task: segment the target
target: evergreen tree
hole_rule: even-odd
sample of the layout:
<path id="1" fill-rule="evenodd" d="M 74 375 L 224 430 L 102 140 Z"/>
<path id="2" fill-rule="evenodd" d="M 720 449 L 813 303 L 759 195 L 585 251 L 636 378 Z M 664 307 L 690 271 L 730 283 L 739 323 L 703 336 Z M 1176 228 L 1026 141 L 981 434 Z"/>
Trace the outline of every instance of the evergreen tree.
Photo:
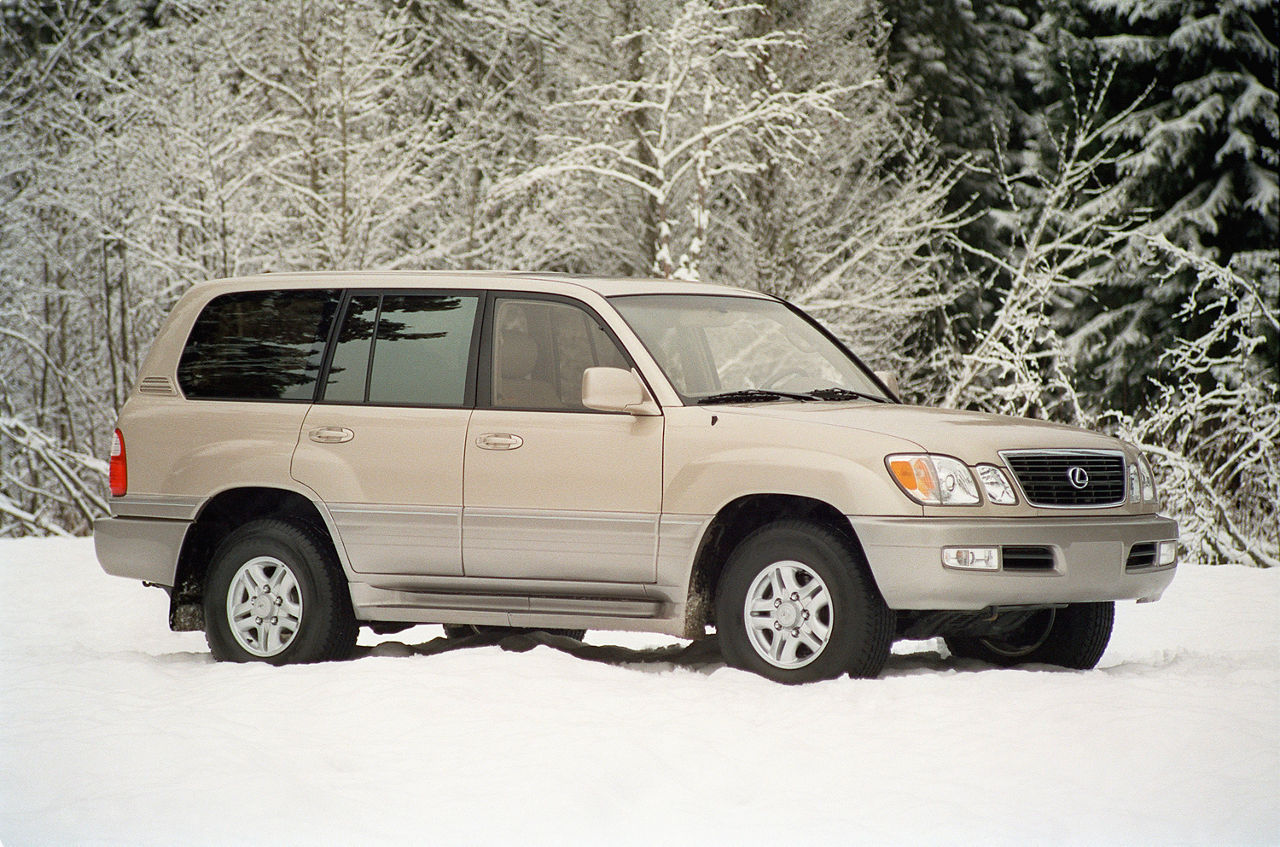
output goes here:
<path id="1" fill-rule="evenodd" d="M 1148 107 L 1135 114 L 1124 130 L 1139 145 L 1122 165 L 1122 185 L 1136 203 L 1156 210 L 1153 229 L 1224 264 L 1241 254 L 1276 246 L 1280 191 L 1277 187 L 1277 39 L 1277 5 L 1269 0 L 1202 0 L 1176 4 L 1122 0 L 1094 0 L 1095 8 L 1108 12 L 1133 31 L 1094 39 L 1103 58 L 1117 62 L 1129 79 L 1152 86 Z"/>
<path id="2" fill-rule="evenodd" d="M 1159 354 L 1180 339 L 1204 338 L 1219 316 L 1214 309 L 1198 310 L 1191 319 L 1173 320 L 1196 284 L 1191 272 L 1167 273 L 1165 254 L 1149 250 L 1150 239 L 1158 236 L 1258 283 L 1269 298 L 1280 296 L 1277 278 L 1280 196 L 1277 180 L 1277 87 L 1277 5 L 1269 0 L 1190 0 L 1175 3 L 1150 0 L 1088 0 L 1078 8 L 1077 24 L 1088 28 L 1088 58 L 1117 67 L 1113 96 L 1121 103 L 1142 96 L 1144 104 L 1116 129 L 1130 150 L 1118 163 L 1115 190 L 1129 208 L 1149 210 L 1150 222 L 1114 264 L 1092 307 L 1081 310 L 1079 325 L 1100 331 L 1107 343 L 1095 346 L 1094 376 L 1128 412 L 1140 406 L 1159 367 Z M 1259 352 L 1274 380 L 1280 351 L 1273 334 Z"/>
<path id="3" fill-rule="evenodd" d="M 1040 13 L 1038 1 L 1032 0 L 901 0 L 884 8 L 891 28 L 886 48 L 899 100 L 910 105 L 938 143 L 940 154 L 949 161 L 967 160 L 970 168 L 951 193 L 950 205 L 953 210 L 969 207 L 978 212 L 1003 209 L 999 157 L 1011 155 L 1019 164 L 1032 128 L 1032 117 L 1038 106 L 1038 91 L 1031 81 L 1026 57 L 1033 48 L 1034 27 Z M 1010 242 L 1009 221 L 1003 214 L 979 214 L 963 233 L 966 241 L 980 250 L 999 252 Z"/>

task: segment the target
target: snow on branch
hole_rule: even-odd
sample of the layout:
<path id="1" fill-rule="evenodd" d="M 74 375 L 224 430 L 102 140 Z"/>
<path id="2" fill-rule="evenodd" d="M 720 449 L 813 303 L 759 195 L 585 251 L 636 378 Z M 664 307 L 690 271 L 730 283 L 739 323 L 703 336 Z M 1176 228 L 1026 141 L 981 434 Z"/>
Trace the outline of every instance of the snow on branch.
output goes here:
<path id="1" fill-rule="evenodd" d="M 1062 335 L 1063 319 L 1103 276 L 1114 254 L 1136 233 L 1141 218 L 1118 206 L 1099 186 L 1104 183 L 1098 173 L 1115 166 L 1122 154 L 1113 130 L 1122 117 L 1106 115 L 1106 94 L 1112 78 L 1110 73 L 1096 74 L 1089 89 L 1080 97 L 1072 87 L 1073 118 L 1053 140 L 1056 155 L 1036 172 L 1013 174 L 997 146 L 998 176 L 1009 204 L 1020 220 L 1012 253 L 1006 258 L 962 246 L 992 264 L 1008 281 L 1001 294 L 994 318 L 973 348 L 961 356 L 959 372 L 946 393 L 944 405 L 967 405 L 997 412 L 1054 419 L 1075 424 L 1091 424 L 1092 414 L 1076 392 L 1072 341 Z M 1121 113 L 1125 117 L 1138 107 L 1139 100 Z M 1030 202 L 1021 201 L 1031 186 Z"/>
<path id="2" fill-rule="evenodd" d="M 745 13 L 762 13 L 764 8 L 753 4 L 724 6 L 697 0 L 688 0 L 662 29 L 643 28 L 614 39 L 615 48 L 635 52 L 634 76 L 580 85 L 574 96 L 551 107 L 565 115 L 571 130 L 560 136 L 545 136 L 541 142 L 560 151 L 549 159 L 510 178 L 499 187 L 496 197 L 511 197 L 561 177 L 580 176 L 638 192 L 644 199 L 653 274 L 664 277 L 698 278 L 713 210 L 710 204 L 726 178 L 757 173 L 779 160 L 792 159 L 815 142 L 814 116 L 841 118 L 837 103 L 859 89 L 880 84 L 874 78 L 850 84 L 821 83 L 798 90 L 787 89 L 765 74 L 763 84 L 759 72 L 773 51 L 804 51 L 805 41 L 797 32 L 773 30 L 754 35 L 744 28 Z"/>
<path id="3" fill-rule="evenodd" d="M 0 416 L 0 455 L 5 458 L 0 477 L 0 536 L 39 534 L 65 535 L 90 528 L 94 520 L 107 514 L 109 510 L 103 492 L 108 466 L 101 460 L 64 446 L 51 436 L 12 416 Z"/>
<path id="4" fill-rule="evenodd" d="M 1156 382 L 1157 399 L 1143 415 L 1121 419 L 1121 431 L 1153 455 L 1169 507 L 1181 520 L 1183 545 L 1197 558 L 1209 562 L 1239 562 L 1266 567 L 1280 566 L 1280 401 L 1280 385 L 1276 373 L 1277 338 L 1280 333 L 1280 308 L 1277 304 L 1274 269 L 1267 289 L 1267 278 L 1254 279 L 1179 246 L 1160 235 L 1145 238 L 1148 245 L 1172 259 L 1169 275 L 1186 268 L 1197 276 L 1177 316 L 1189 322 L 1207 315 L 1206 330 L 1199 338 L 1179 340 L 1162 355 L 1160 364 L 1169 377 Z"/>

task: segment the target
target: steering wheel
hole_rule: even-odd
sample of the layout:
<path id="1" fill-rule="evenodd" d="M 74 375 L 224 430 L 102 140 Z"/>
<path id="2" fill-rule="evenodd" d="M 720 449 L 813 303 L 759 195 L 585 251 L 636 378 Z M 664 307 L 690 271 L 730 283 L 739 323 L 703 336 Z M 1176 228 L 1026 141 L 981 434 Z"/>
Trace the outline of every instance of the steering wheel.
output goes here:
<path id="1" fill-rule="evenodd" d="M 811 387 L 812 381 L 806 371 L 796 366 L 785 366 L 759 385 L 761 389 L 768 390 L 773 389 L 794 391 L 800 389 L 806 389 Z M 793 380 L 805 380 L 802 386 L 789 385 Z"/>

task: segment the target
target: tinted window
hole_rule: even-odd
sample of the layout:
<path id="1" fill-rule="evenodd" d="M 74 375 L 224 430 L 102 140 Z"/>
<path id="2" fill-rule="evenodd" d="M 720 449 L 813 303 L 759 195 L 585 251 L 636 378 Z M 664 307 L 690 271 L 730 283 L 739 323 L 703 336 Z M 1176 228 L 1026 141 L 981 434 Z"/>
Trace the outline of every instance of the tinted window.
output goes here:
<path id="1" fill-rule="evenodd" d="M 496 307 L 492 380 L 494 405 L 502 408 L 582 411 L 581 394 L 582 374 L 586 368 L 600 366 L 630 368 L 629 364 L 612 339 L 592 316 L 583 309 L 563 303 L 537 300 L 499 299 Z"/>
<path id="2" fill-rule="evenodd" d="M 190 398 L 311 401 L 324 347 L 338 301 L 338 292 L 330 290 L 240 292 L 217 297 L 207 305 L 195 323 L 179 363 L 178 378 L 183 392 Z"/>
<path id="3" fill-rule="evenodd" d="M 364 402 L 369 359 L 380 300 L 378 295 L 352 297 L 340 329 L 329 370 L 324 399 L 331 402 Z"/>
<path id="4" fill-rule="evenodd" d="M 389 295 L 362 295 L 352 298 L 339 332 L 325 392 L 326 402 L 363 402 L 400 405 L 459 406 L 464 403 L 472 336 L 478 302 L 477 296 L 431 295 Z"/>

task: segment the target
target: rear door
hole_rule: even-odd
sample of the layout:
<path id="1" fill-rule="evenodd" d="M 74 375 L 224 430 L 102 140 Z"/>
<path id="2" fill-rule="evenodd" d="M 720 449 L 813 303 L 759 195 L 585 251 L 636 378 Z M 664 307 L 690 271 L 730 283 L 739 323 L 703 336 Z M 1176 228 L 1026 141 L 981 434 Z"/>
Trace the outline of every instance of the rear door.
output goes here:
<path id="1" fill-rule="evenodd" d="M 461 575 L 461 540 L 463 449 L 475 391 L 473 380 L 482 294 L 474 291 L 355 291 L 348 296 L 325 374 L 322 397 L 307 414 L 292 465 L 292 476 L 315 491 L 329 508 L 353 569 L 362 573 Z"/>
<path id="2" fill-rule="evenodd" d="M 633 367 L 620 346 L 594 314 L 574 300 L 534 295 L 494 295 L 481 365 L 480 392 L 466 438 L 463 538 L 465 574 L 470 577 L 645 583 L 655 582 L 657 531 L 661 502 L 663 418 L 591 411 L 581 404 L 582 371 L 591 366 Z"/>

